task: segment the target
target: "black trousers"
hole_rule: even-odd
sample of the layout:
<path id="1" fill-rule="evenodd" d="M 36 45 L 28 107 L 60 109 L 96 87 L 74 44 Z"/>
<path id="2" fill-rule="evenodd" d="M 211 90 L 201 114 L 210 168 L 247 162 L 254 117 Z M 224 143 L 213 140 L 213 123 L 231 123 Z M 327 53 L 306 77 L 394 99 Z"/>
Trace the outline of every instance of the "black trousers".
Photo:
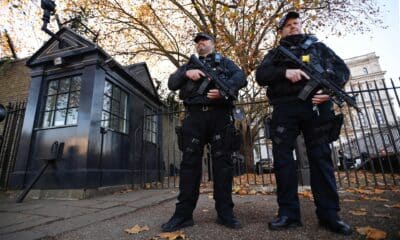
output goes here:
<path id="1" fill-rule="evenodd" d="M 214 187 L 214 193 L 215 207 L 219 216 L 224 217 L 231 217 L 233 213 L 233 203 L 231 194 L 232 190 L 233 172 L 233 167 L 231 143 L 232 139 L 229 134 L 234 127 L 231 108 L 218 108 L 206 111 L 198 110 L 189 111 L 182 124 L 183 138 L 183 158 L 180 167 L 180 177 L 178 201 L 176 208 L 175 215 L 190 217 L 195 209 L 199 196 L 199 191 L 202 169 L 202 162 L 203 150 L 206 143 L 210 143 L 211 147 Z"/>
<path id="2" fill-rule="evenodd" d="M 293 152 L 296 139 L 301 130 L 305 138 L 310 169 L 310 177 L 311 187 L 316 207 L 316 213 L 319 219 L 338 219 L 339 201 L 335 179 L 330 147 L 328 143 L 315 141 L 319 136 L 314 131 L 318 126 L 321 119 L 325 119 L 329 120 L 334 114 L 331 108 L 332 104 L 329 101 L 319 106 L 319 116 L 313 109 L 311 103 L 298 100 L 274 105 L 271 126 L 271 135 L 273 144 L 274 167 L 277 184 L 277 197 L 279 208 L 279 216 L 287 216 L 293 219 L 300 219 L 300 212 L 298 192 L 297 164 L 293 157 Z"/>

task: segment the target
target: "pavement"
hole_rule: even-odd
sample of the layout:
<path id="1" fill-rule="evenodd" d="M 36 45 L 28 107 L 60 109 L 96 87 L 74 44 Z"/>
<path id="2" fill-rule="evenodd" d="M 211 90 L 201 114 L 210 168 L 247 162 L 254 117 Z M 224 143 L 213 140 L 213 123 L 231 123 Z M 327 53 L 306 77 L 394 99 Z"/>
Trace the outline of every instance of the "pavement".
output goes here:
<path id="1" fill-rule="evenodd" d="M 160 239 L 160 225 L 169 219 L 174 211 L 177 193 L 177 189 L 164 189 L 160 190 L 140 190 L 119 192 L 105 196 L 84 200 L 36 200 L 28 199 L 19 204 L 4 196 L 0 196 L 0 240 L 21 239 L 58 239 L 62 240 L 83 239 Z M 267 224 L 277 214 L 276 194 L 246 195 L 234 195 L 235 209 L 235 214 L 242 222 L 244 227 L 239 230 L 228 229 L 215 223 L 216 217 L 212 193 L 203 190 L 194 214 L 195 226 L 183 229 L 186 239 L 216 239 L 220 240 L 231 239 L 360 239 L 367 239 L 355 231 L 351 236 L 345 237 L 330 232 L 319 226 L 314 211 L 313 200 L 306 196 L 300 197 L 303 227 L 281 231 L 272 231 L 268 229 Z M 400 239 L 400 208 L 396 207 L 400 202 L 400 190 L 387 190 L 376 195 L 367 195 L 354 192 L 340 191 L 341 203 L 341 217 L 354 228 L 369 226 L 386 232 L 386 239 Z M 136 225 L 148 226 L 149 230 L 134 234 L 129 234 L 123 231 Z"/>

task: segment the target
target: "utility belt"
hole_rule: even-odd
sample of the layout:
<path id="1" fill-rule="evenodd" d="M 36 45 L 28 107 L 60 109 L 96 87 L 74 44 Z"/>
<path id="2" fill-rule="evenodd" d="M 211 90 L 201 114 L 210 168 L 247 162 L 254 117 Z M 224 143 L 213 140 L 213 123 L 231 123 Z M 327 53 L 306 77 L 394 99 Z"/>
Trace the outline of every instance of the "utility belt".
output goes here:
<path id="1" fill-rule="evenodd" d="M 227 111 L 225 112 L 232 111 L 233 107 L 232 106 L 224 105 L 186 105 L 185 107 L 188 112 L 207 112 L 216 110 L 223 111 Z"/>
<path id="2" fill-rule="evenodd" d="M 270 103 L 273 105 L 277 105 L 286 103 L 295 102 L 302 101 L 298 98 L 297 94 L 296 96 L 292 96 L 282 97 L 275 99 L 270 99 Z"/>

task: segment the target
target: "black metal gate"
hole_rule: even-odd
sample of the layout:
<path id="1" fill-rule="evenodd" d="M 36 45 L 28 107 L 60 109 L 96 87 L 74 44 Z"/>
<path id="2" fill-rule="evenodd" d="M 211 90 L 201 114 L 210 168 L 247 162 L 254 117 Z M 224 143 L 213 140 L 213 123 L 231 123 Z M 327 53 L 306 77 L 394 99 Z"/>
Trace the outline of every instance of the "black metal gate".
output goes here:
<path id="1" fill-rule="evenodd" d="M 7 190 L 7 187 L 9 176 L 12 172 L 15 164 L 16 156 L 18 149 L 19 141 L 21 133 L 25 112 L 26 106 L 26 101 L 23 102 L 9 103 L 7 107 L 7 115 L 4 121 L 0 125 L 0 190 Z"/>

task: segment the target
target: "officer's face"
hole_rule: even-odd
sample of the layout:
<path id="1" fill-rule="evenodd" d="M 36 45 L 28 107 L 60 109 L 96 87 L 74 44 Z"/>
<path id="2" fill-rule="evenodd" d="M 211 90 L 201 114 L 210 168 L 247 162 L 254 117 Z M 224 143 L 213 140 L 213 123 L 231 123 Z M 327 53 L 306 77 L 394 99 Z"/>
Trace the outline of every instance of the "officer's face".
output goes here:
<path id="1" fill-rule="evenodd" d="M 302 27 L 301 22 L 299 18 L 292 18 L 287 20 L 285 25 L 284 26 L 279 32 L 282 38 L 288 36 L 299 34 L 303 33 L 302 32 Z"/>
<path id="2" fill-rule="evenodd" d="M 214 45 L 213 41 L 205 39 L 200 39 L 196 44 L 196 50 L 200 56 L 205 56 L 211 53 L 214 49 Z"/>

